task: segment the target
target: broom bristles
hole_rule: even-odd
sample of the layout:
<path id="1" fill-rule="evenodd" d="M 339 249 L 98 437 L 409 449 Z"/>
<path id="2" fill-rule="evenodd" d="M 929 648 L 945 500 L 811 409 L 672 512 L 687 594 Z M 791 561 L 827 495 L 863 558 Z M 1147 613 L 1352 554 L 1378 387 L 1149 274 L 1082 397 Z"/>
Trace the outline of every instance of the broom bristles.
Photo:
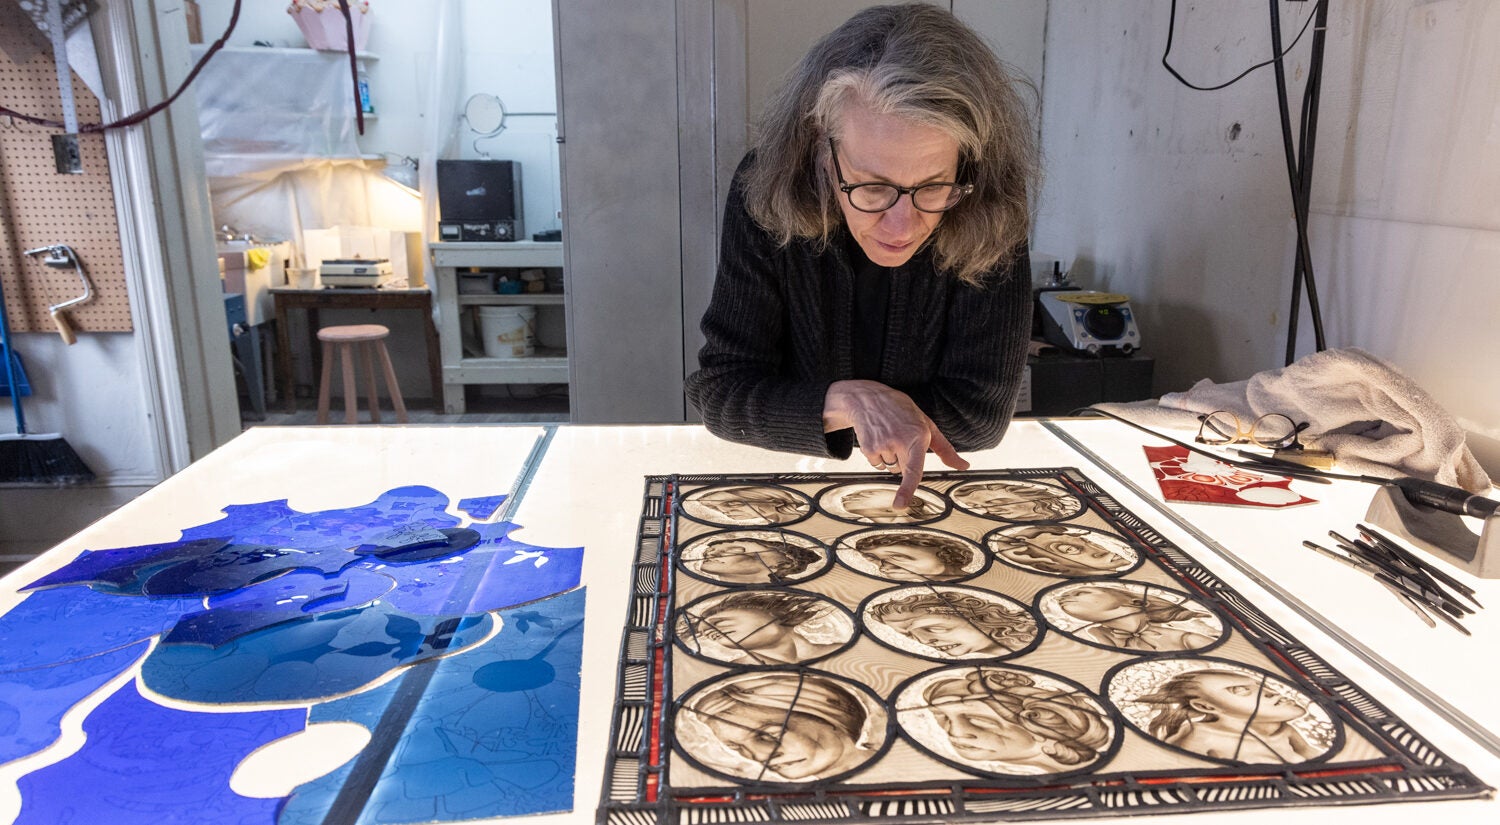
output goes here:
<path id="1" fill-rule="evenodd" d="M 50 485 L 59 486 L 83 484 L 95 480 L 95 475 L 60 434 L 0 434 L 0 485 Z"/>

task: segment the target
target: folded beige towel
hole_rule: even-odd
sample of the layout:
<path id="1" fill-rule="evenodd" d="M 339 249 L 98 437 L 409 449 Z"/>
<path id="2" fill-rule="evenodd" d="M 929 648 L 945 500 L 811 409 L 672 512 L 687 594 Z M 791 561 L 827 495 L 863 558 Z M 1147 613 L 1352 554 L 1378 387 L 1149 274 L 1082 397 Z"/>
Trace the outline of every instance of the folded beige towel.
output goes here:
<path id="1" fill-rule="evenodd" d="M 1220 384 L 1204 379 L 1185 392 L 1163 395 L 1156 410 L 1142 405 L 1098 405 L 1144 425 L 1196 427 L 1196 415 L 1229 409 L 1247 422 L 1266 413 L 1283 413 L 1297 422 L 1310 422 L 1302 439 L 1332 453 L 1340 464 L 1339 471 L 1385 477 L 1404 475 L 1425 479 L 1483 494 L 1490 490 L 1491 480 L 1466 446 L 1464 429 L 1434 399 L 1392 365 L 1358 348 L 1342 348 L 1309 355 L 1286 367 L 1257 373 L 1247 380 Z"/>

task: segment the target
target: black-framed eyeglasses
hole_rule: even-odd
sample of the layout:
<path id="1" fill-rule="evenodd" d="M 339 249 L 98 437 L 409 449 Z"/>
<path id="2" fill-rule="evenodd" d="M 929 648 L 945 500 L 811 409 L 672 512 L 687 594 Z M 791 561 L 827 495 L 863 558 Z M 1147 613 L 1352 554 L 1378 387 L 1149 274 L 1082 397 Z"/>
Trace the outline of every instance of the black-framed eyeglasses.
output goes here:
<path id="1" fill-rule="evenodd" d="M 858 211 L 869 213 L 878 213 L 889 209 L 897 203 L 902 195 L 909 195 L 915 208 L 921 212 L 938 213 L 950 210 L 975 189 L 973 184 L 962 184 L 954 182 L 934 182 L 912 187 L 903 187 L 888 183 L 877 182 L 849 184 L 843 178 L 833 139 L 828 140 L 840 191 L 846 195 L 851 206 Z"/>
<path id="2" fill-rule="evenodd" d="M 1200 428 L 1195 440 L 1199 443 L 1219 445 L 1247 442 L 1269 449 L 1304 449 L 1297 435 L 1310 426 L 1309 422 L 1296 423 L 1285 414 L 1269 413 L 1256 418 L 1247 429 L 1232 411 L 1220 410 L 1199 417 Z"/>

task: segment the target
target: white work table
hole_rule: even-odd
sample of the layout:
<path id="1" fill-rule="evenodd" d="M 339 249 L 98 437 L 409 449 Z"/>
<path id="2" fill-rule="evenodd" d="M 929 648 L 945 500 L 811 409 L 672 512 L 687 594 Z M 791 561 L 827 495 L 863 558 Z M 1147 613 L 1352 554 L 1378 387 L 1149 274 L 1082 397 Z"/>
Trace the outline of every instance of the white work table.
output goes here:
<path id="1" fill-rule="evenodd" d="M 226 505 L 287 499 L 288 507 L 304 511 L 360 505 L 393 488 L 426 484 L 452 499 L 510 493 L 506 519 L 520 526 L 510 537 L 533 546 L 582 548 L 586 600 L 574 811 L 527 818 L 537 825 L 594 823 L 609 743 L 619 653 L 646 476 L 679 474 L 868 473 L 861 457 L 842 462 L 775 453 L 723 442 L 697 426 L 419 427 L 254 428 L 0 582 L 0 613 L 11 610 L 25 597 L 18 589 L 90 550 L 175 541 L 184 528 L 216 521 Z M 1281 510 L 1162 503 L 1141 447 L 1152 439 L 1115 422 L 1093 419 L 1017 420 L 998 448 L 966 455 L 975 469 L 1075 467 L 1232 587 L 1438 747 L 1493 787 L 1500 783 L 1500 584 L 1457 573 L 1489 608 L 1466 620 L 1472 638 L 1441 625 L 1428 629 L 1373 580 L 1301 548 L 1304 538 L 1322 542 L 1330 528 L 1348 535 L 1363 518 L 1374 488 L 1354 482 L 1292 485 L 1318 503 Z M 1283 808 L 1156 816 L 1147 822 L 1247 823 L 1264 821 L 1405 823 L 1423 817 L 1454 823 L 1500 822 L 1500 801 L 1450 801 L 1338 807 Z M 21 804 L 15 781 L 29 770 L 27 758 L 0 766 L 0 823 L 10 822 Z M 82 735 L 64 721 L 64 740 L 74 742 Z"/>

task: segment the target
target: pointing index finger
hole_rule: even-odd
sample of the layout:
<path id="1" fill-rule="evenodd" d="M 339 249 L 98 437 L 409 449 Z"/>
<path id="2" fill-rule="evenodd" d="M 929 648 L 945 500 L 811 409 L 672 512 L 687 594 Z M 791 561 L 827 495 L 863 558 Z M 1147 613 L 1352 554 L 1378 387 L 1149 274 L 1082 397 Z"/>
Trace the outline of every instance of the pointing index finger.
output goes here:
<path id="1" fill-rule="evenodd" d="M 907 460 L 906 464 L 902 468 L 902 481 L 893 499 L 892 507 L 899 510 L 907 508 L 921 480 L 925 454 L 921 452 L 914 452 Z"/>

